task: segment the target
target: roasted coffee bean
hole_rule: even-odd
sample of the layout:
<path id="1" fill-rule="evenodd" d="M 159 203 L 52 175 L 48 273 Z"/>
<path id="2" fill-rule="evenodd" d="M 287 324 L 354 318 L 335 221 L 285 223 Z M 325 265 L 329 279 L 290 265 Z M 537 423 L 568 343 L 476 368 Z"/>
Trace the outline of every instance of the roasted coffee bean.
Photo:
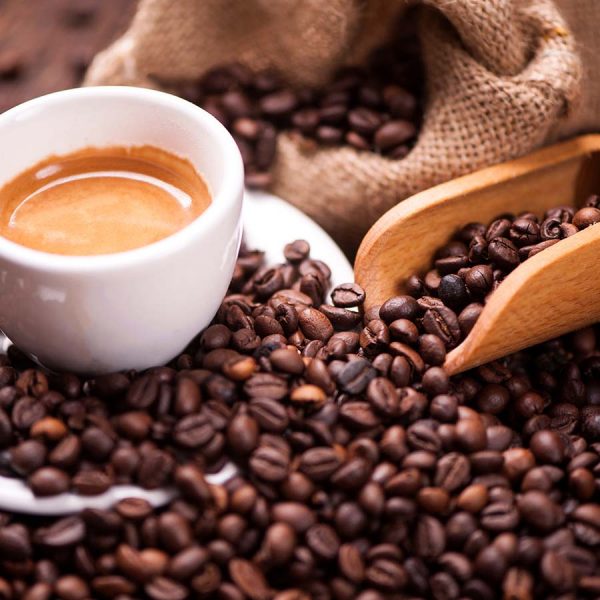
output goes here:
<path id="1" fill-rule="evenodd" d="M 575 225 L 579 230 L 589 227 L 589 226 L 600 222 L 600 209 L 596 207 L 587 206 L 587 207 L 582 208 L 575 213 L 572 220 L 573 225 Z"/>
<path id="2" fill-rule="evenodd" d="M 422 558 L 430 560 L 437 558 L 444 550 L 446 543 L 446 538 L 444 528 L 440 522 L 434 517 L 425 515 L 420 518 L 416 525 L 415 540 L 415 550 L 417 555 Z"/>
<path id="3" fill-rule="evenodd" d="M 392 338 L 404 344 L 413 344 L 418 340 L 419 334 L 417 326 L 412 322 L 406 319 L 398 319 L 389 324 L 389 331 Z"/>
<path id="4" fill-rule="evenodd" d="M 397 147 L 408 142 L 416 136 L 416 129 L 413 123 L 405 120 L 393 120 L 387 122 L 377 129 L 374 136 L 374 142 L 376 147 L 384 151 L 393 148 Z"/>
<path id="5" fill-rule="evenodd" d="M 437 292 L 440 299 L 448 306 L 454 309 L 460 309 L 468 302 L 469 296 L 465 282 L 461 276 L 450 274 L 442 277 Z"/>
<path id="6" fill-rule="evenodd" d="M 333 304 L 338 307 L 347 308 L 361 306 L 365 299 L 365 292 L 358 284 L 352 283 L 344 284 L 338 286 L 331 292 L 331 296 Z"/>
<path id="7" fill-rule="evenodd" d="M 234 559 L 230 561 L 228 568 L 230 576 L 235 583 L 247 596 L 253 600 L 267 600 L 272 597 L 272 593 L 262 572 L 252 563 L 246 560 L 240 559 Z"/>
<path id="8" fill-rule="evenodd" d="M 497 238 L 506 236 L 511 228 L 512 223 L 510 219 L 503 217 L 499 217 L 491 222 L 487 228 L 485 233 L 485 237 L 488 242 Z"/>
<path id="9" fill-rule="evenodd" d="M 109 489 L 112 483 L 112 478 L 103 472 L 96 470 L 89 470 L 87 471 L 81 471 L 73 477 L 71 483 L 76 492 L 82 495 L 88 496 L 101 494 Z"/>
<path id="10" fill-rule="evenodd" d="M 504 237 L 496 237 L 490 241 L 487 249 L 490 261 L 499 268 L 508 271 L 514 269 L 520 262 L 518 250 L 514 244 L 508 239 Z"/>
<path id="11" fill-rule="evenodd" d="M 313 481 L 320 481 L 329 479 L 334 472 L 338 469 L 342 462 L 341 458 L 334 448 L 322 447 L 315 447 L 306 451 L 300 456 L 299 469 Z"/>
<path id="12" fill-rule="evenodd" d="M 558 506 L 545 494 L 541 492 L 533 490 L 522 495 L 518 500 L 519 511 L 522 518 L 532 527 L 536 530 L 547 533 L 555 529 L 562 524 L 564 517 L 562 509 Z"/>
<path id="13" fill-rule="evenodd" d="M 253 398 L 249 405 L 249 412 L 263 430 L 270 432 L 276 432 L 281 433 L 287 428 L 289 421 L 287 413 L 283 405 L 275 400 L 264 398 Z"/>
<path id="14" fill-rule="evenodd" d="M 262 479 L 269 482 L 277 482 L 282 481 L 286 478 L 289 468 L 289 460 L 286 454 L 275 448 L 270 446 L 261 446 L 253 452 L 249 462 L 249 466 L 253 473 Z"/>
<path id="15" fill-rule="evenodd" d="M 436 335 L 430 334 L 424 334 L 418 338 L 419 348 L 419 352 L 426 363 L 435 366 L 441 365 L 444 363 L 446 356 L 446 350 L 444 342 Z"/>
<path id="16" fill-rule="evenodd" d="M 294 264 L 298 264 L 307 258 L 310 252 L 310 247 L 308 243 L 304 240 L 297 240 L 288 244 L 284 248 L 284 255 L 287 261 Z"/>
<path id="17" fill-rule="evenodd" d="M 214 430 L 208 418 L 202 413 L 188 415 L 178 421 L 173 430 L 173 439 L 179 445 L 185 448 L 198 448 L 208 443 L 214 434 Z"/>
<path id="18" fill-rule="evenodd" d="M 313 308 L 307 308 L 299 312 L 299 324 L 303 333 L 308 339 L 315 340 L 319 340 L 325 342 L 333 335 L 334 331 L 332 324 L 324 314 Z"/>
<path id="19" fill-rule="evenodd" d="M 37 422 L 46 416 L 46 407 L 38 400 L 32 396 L 25 396 L 17 400 L 12 410 L 12 423 L 17 429 L 24 430 L 28 430 Z"/>
<path id="20" fill-rule="evenodd" d="M 31 488 L 34 494 L 38 496 L 51 496 L 65 492 L 69 489 L 70 483 L 68 475 L 64 472 L 53 467 L 42 467 L 32 472 L 28 480 L 28 484 Z"/>
<path id="21" fill-rule="evenodd" d="M 390 343 L 390 333 L 384 321 L 377 319 L 369 322 L 365 328 L 361 331 L 360 338 L 360 344 L 366 354 L 371 355 L 382 351 Z"/>
<path id="22" fill-rule="evenodd" d="M 394 386 L 390 380 L 380 377 L 371 380 L 367 389 L 367 398 L 375 410 L 385 416 L 398 418 L 401 414 L 400 403 L 400 398 Z"/>
<path id="23" fill-rule="evenodd" d="M 168 453 L 158 450 L 152 450 L 146 453 L 142 453 L 137 473 L 137 480 L 142 487 L 149 489 L 154 489 L 165 485 L 170 481 L 174 466 L 174 460 Z"/>
<path id="24" fill-rule="evenodd" d="M 74 516 L 61 518 L 50 525 L 36 530 L 34 537 L 34 542 L 49 549 L 56 550 L 74 546 L 83 540 L 85 533 L 85 526 L 81 518 Z"/>
<path id="25" fill-rule="evenodd" d="M 435 481 L 436 485 L 446 490 L 451 492 L 463 487 L 468 480 L 470 475 L 470 465 L 468 459 L 463 455 L 459 453 L 448 453 L 441 458 L 437 465 L 435 476 Z"/>
<path id="26" fill-rule="evenodd" d="M 462 310 L 458 316 L 458 321 L 461 332 L 465 338 L 473 328 L 479 317 L 484 307 L 478 303 L 471 303 Z"/>
<path id="27" fill-rule="evenodd" d="M 145 375 L 133 382 L 126 395 L 126 401 L 129 406 L 136 409 L 142 409 L 150 407 L 156 400 L 158 395 L 159 379 L 151 375 Z"/>
<path id="28" fill-rule="evenodd" d="M 493 275 L 491 265 L 479 264 L 474 266 L 468 270 L 465 276 L 465 283 L 470 293 L 474 296 L 479 297 L 483 297 L 492 289 L 493 283 Z"/>
<path id="29" fill-rule="evenodd" d="M 390 323 L 398 319 L 407 319 L 411 321 L 417 317 L 420 311 L 416 300 L 410 296 L 397 296 L 386 301 L 379 309 L 379 315 L 386 323 Z"/>
<path id="30" fill-rule="evenodd" d="M 316 523 L 316 516 L 310 509 L 301 503 L 293 502 L 280 502 L 272 505 L 272 516 L 273 520 L 289 524 L 297 533 L 303 533 L 309 528 Z"/>
<path id="31" fill-rule="evenodd" d="M 440 338 L 448 349 L 454 348 L 460 342 L 461 336 L 460 328 L 456 314 L 449 308 L 442 306 L 427 310 L 423 318 L 423 326 L 426 332 L 435 335 Z"/>
<path id="32" fill-rule="evenodd" d="M 114 448 L 115 442 L 112 436 L 104 430 L 95 426 L 93 426 L 88 428 L 82 433 L 81 440 L 83 450 L 93 459 L 99 461 L 105 460 L 110 454 Z"/>
<path id="33" fill-rule="evenodd" d="M 305 535 L 307 545 L 315 555 L 324 560 L 332 560 L 337 557 L 340 545 L 339 537 L 335 531 L 331 526 L 324 524 L 318 524 L 309 528 Z"/>
<path id="34" fill-rule="evenodd" d="M 260 397 L 271 398 L 275 400 L 280 400 L 288 394 L 288 387 L 285 380 L 281 377 L 270 373 L 256 373 L 247 380 L 244 385 L 244 390 L 246 394 L 252 398 Z"/>
<path id="35" fill-rule="evenodd" d="M 52 450 L 48 456 L 48 460 L 50 464 L 60 469 L 69 469 L 75 465 L 80 458 L 81 450 L 81 443 L 79 438 L 74 435 L 69 435 L 61 440 Z M 115 454 L 112 454 L 111 459 L 114 464 L 115 458 Z"/>
<path id="36" fill-rule="evenodd" d="M 47 452 L 46 447 L 40 442 L 36 440 L 27 440 L 22 442 L 18 445 L 10 449 L 9 453 L 10 459 L 10 467 L 19 474 L 25 476 L 38 469 L 44 465 Z"/>

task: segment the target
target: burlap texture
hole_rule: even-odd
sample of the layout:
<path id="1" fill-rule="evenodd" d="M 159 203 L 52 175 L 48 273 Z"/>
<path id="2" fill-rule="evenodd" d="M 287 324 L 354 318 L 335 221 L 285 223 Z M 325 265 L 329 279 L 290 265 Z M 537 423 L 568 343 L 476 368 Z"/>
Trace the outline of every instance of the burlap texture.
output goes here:
<path id="1" fill-rule="evenodd" d="M 426 70 L 426 103 L 422 129 L 413 151 L 403 160 L 392 160 L 350 148 L 319 149 L 290 134 L 280 135 L 272 190 L 302 209 L 326 228 L 348 253 L 354 250 L 369 226 L 387 209 L 411 194 L 458 175 L 526 153 L 550 139 L 584 129 L 594 129 L 600 119 L 597 110 L 598 96 L 581 77 L 583 55 L 587 72 L 592 74 L 598 43 L 594 29 L 600 17 L 600 2 L 591 0 L 421 0 L 419 12 L 419 28 Z M 381 0 L 142 0 L 132 26 L 125 36 L 96 58 L 87 76 L 86 84 L 112 83 L 151 86 L 195 80 L 214 64 L 239 61 L 255 69 L 273 67 L 283 72 L 291 84 L 318 85 L 326 81 L 340 64 L 360 61 L 372 46 L 381 43 L 394 16 L 407 7 L 407 2 Z"/>

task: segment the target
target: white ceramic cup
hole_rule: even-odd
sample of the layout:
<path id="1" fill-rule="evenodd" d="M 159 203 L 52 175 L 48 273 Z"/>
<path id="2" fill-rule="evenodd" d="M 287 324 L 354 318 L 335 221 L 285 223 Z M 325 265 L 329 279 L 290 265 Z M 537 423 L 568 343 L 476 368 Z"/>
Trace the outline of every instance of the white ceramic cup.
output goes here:
<path id="1" fill-rule="evenodd" d="M 90 147 L 153 145 L 188 159 L 207 182 L 213 199 L 208 209 L 187 227 L 160 241 L 130 251 L 94 256 L 63 256 L 30 249 L 0 237 L 0 329 L 21 349 L 49 368 L 88 373 L 99 373 L 164 364 L 178 354 L 213 317 L 229 285 L 241 239 L 241 213 L 243 193 L 243 165 L 237 146 L 225 128 L 207 112 L 177 97 L 148 89 L 125 87 L 92 87 L 59 92 L 31 100 L 0 115 L 0 187 L 27 168 L 53 154 L 59 155 Z"/>

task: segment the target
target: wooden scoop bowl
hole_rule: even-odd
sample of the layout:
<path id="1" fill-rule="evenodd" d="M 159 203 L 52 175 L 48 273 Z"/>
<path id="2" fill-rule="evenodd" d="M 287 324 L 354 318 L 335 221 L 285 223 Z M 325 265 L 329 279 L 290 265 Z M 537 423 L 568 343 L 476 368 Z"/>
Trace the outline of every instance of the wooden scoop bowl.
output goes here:
<path id="1" fill-rule="evenodd" d="M 381 217 L 368 232 L 359 249 L 355 264 L 355 279 L 366 291 L 367 307 L 380 304 L 393 295 L 401 294 L 406 280 L 412 273 L 422 273 L 429 269 L 435 250 L 450 238 L 462 225 L 473 221 L 488 222 L 500 213 L 532 212 L 541 216 L 545 210 L 563 204 L 582 203 L 590 193 L 600 193 L 600 135 L 587 135 L 543 149 L 525 157 L 482 170 L 424 191 L 400 203 Z M 527 260 L 510 273 L 490 298 L 475 325 L 465 340 L 448 354 L 444 367 L 452 375 L 596 322 L 600 321 L 600 223 L 559 242 Z"/>

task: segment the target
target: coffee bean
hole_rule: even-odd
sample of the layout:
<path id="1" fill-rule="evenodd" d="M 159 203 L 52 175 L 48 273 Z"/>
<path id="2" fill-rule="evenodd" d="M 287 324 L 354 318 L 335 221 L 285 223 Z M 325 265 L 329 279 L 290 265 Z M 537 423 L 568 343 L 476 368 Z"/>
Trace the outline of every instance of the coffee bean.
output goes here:
<path id="1" fill-rule="evenodd" d="M 326 447 L 316 447 L 308 450 L 303 453 L 300 458 L 299 469 L 309 477 L 312 481 L 320 481 L 328 479 L 340 466 L 342 461 L 335 449 Z"/>
<path id="2" fill-rule="evenodd" d="M 547 551 L 542 558 L 541 563 L 541 573 L 543 578 L 553 589 L 564 592 L 573 588 L 575 584 L 575 573 L 573 567 L 569 562 L 564 560 L 556 553 L 551 551 Z"/>
<path id="3" fill-rule="evenodd" d="M 474 296 L 479 297 L 483 297 L 492 290 L 493 282 L 493 275 L 491 265 L 480 264 L 482 265 L 476 265 L 469 269 L 465 277 L 465 283 L 470 293 Z"/>
<path id="4" fill-rule="evenodd" d="M 520 262 L 518 251 L 515 245 L 508 239 L 504 237 L 496 237 L 489 242 L 487 251 L 490 259 L 494 265 L 504 270 L 509 271 L 515 268 Z"/>
<path id="5" fill-rule="evenodd" d="M 446 538 L 443 526 L 440 521 L 431 516 L 424 515 L 417 521 L 414 541 L 416 554 L 420 557 L 429 560 L 434 559 L 443 553 L 446 543 Z"/>
<path id="6" fill-rule="evenodd" d="M 365 328 L 361 331 L 360 338 L 360 344 L 366 354 L 370 355 L 380 352 L 386 347 L 390 340 L 390 336 L 389 331 L 385 323 L 381 320 L 377 319 L 369 322 Z"/>
<path id="7" fill-rule="evenodd" d="M 274 400 L 280 400 L 288 394 L 288 387 L 284 379 L 276 375 L 268 373 L 256 373 L 247 380 L 244 385 L 244 390 L 246 394 L 252 398 L 264 397 L 265 398 L 270 398 Z"/>
<path id="8" fill-rule="evenodd" d="M 274 520 L 286 523 L 292 527 L 298 533 L 303 533 L 316 522 L 316 518 L 313 512 L 303 504 L 295 502 L 280 502 L 272 505 L 272 517 Z"/>
<path id="9" fill-rule="evenodd" d="M 445 345 L 441 338 L 436 335 L 427 333 L 419 337 L 419 352 L 426 363 L 433 366 L 438 366 L 444 363 L 446 356 L 446 350 Z"/>
<path id="10" fill-rule="evenodd" d="M 38 469 L 44 465 L 46 457 L 46 447 L 40 442 L 36 440 L 27 440 L 22 442 L 18 445 L 10 449 L 9 453 L 10 459 L 10 465 L 12 469 L 21 475 L 27 475 Z"/>
<path id="11" fill-rule="evenodd" d="M 600 507 L 596 504 L 590 503 L 578 506 L 571 515 L 573 522 L 574 531 L 576 538 L 586 545 L 591 546 L 597 546 L 600 542 Z"/>
<path id="12" fill-rule="evenodd" d="M 67 433 L 67 429 L 62 421 L 51 417 L 45 417 L 32 425 L 30 432 L 31 437 L 45 439 L 51 442 L 56 442 L 63 438 Z"/>
<path id="13" fill-rule="evenodd" d="M 483 305 L 476 303 L 470 303 L 460 313 L 458 316 L 458 322 L 462 335 L 466 337 L 470 333 L 482 312 L 483 310 Z"/>
<path id="14" fill-rule="evenodd" d="M 375 133 L 374 142 L 376 147 L 384 151 L 410 141 L 416 134 L 416 128 L 410 121 L 402 120 L 391 120 L 379 127 Z"/>
<path id="15" fill-rule="evenodd" d="M 145 375 L 133 382 L 126 395 L 126 401 L 129 406 L 136 409 L 142 409 L 150 407 L 157 399 L 159 384 L 159 379 L 151 375 Z"/>
<path id="16" fill-rule="evenodd" d="M 297 100 L 294 94 L 288 90 L 283 90 L 281 91 L 272 93 L 263 97 L 260 102 L 260 108 L 266 115 L 277 116 L 293 111 L 297 104 Z"/>
<path id="17" fill-rule="evenodd" d="M 441 458 L 437 465 L 435 476 L 435 484 L 450 492 L 454 491 L 465 485 L 470 475 L 470 465 L 468 459 L 463 455 L 459 453 L 448 453 Z"/>
<path id="18" fill-rule="evenodd" d="M 535 244 L 540 240 L 540 226 L 533 220 L 525 218 L 517 218 L 512 224 L 509 232 L 509 236 L 512 241 L 519 246 L 523 246 Z"/>
<path id="19" fill-rule="evenodd" d="M 342 368 L 337 377 L 337 381 L 343 391 L 352 394 L 358 394 L 365 390 L 371 381 L 376 375 L 376 371 L 366 359 L 358 358 L 349 362 Z"/>
<path id="20" fill-rule="evenodd" d="M 85 533 L 85 527 L 83 522 L 80 517 L 74 516 L 61 518 L 48 526 L 36 530 L 34 537 L 34 542 L 51 550 L 60 549 L 73 546 L 79 543 L 83 540 Z"/>
<path id="21" fill-rule="evenodd" d="M 572 221 L 575 226 L 581 230 L 582 229 L 589 227 L 589 226 L 600 222 L 600 209 L 596 207 L 584 207 L 577 211 L 573 217 Z"/>
<path id="22" fill-rule="evenodd" d="M 83 450 L 93 459 L 99 461 L 105 460 L 110 454 L 114 448 L 115 442 L 111 435 L 99 427 L 92 426 L 85 429 L 81 437 L 81 442 Z"/>
<path id="23" fill-rule="evenodd" d="M 299 324 L 303 333 L 308 339 L 315 340 L 326 341 L 333 335 L 334 331 L 332 324 L 324 314 L 313 308 L 306 308 L 299 313 Z"/>
<path id="24" fill-rule="evenodd" d="M 460 342 L 461 336 L 460 328 L 456 314 L 449 308 L 442 306 L 427 310 L 423 318 L 423 326 L 426 332 L 435 335 L 440 338 L 448 349 L 455 347 Z"/>
<path id="25" fill-rule="evenodd" d="M 508 404 L 510 399 L 510 395 L 506 387 L 496 384 L 488 384 L 482 388 L 479 394 L 478 402 L 478 406 L 482 412 L 494 414 L 499 414 L 505 409 Z"/>
<path id="26" fill-rule="evenodd" d="M 137 474 L 137 479 L 140 485 L 147 489 L 155 489 L 165 485 L 169 482 L 174 466 L 174 461 L 168 453 L 158 450 L 154 450 L 147 453 L 142 454 Z"/>
<path id="27" fill-rule="evenodd" d="M 241 559 L 232 559 L 229 564 L 229 573 L 232 579 L 236 584 L 247 596 L 253 600 L 268 600 L 273 595 L 264 576 L 260 570 L 249 561 Z"/>
<path id="28" fill-rule="evenodd" d="M 492 502 L 481 510 L 481 525 L 486 529 L 495 532 L 508 531 L 514 529 L 519 522 L 519 514 L 514 505 L 508 502 Z"/>
<path id="29" fill-rule="evenodd" d="M 80 458 L 81 450 L 81 443 L 78 437 L 74 435 L 69 435 L 61 440 L 52 450 L 48 456 L 48 460 L 50 464 L 60 469 L 69 469 L 75 465 Z"/>
<path id="30" fill-rule="evenodd" d="M 467 287 L 464 280 L 457 275 L 450 274 L 442 277 L 440 283 L 438 290 L 438 297 L 448 306 L 456 310 L 461 308 L 468 302 L 469 298 Z"/>
<path id="31" fill-rule="evenodd" d="M 456 425 L 456 432 L 459 444 L 466 450 L 473 452 L 484 449 L 487 444 L 487 434 L 484 426 L 480 419 L 470 418 L 460 419 Z"/>
<path id="32" fill-rule="evenodd" d="M 28 484 L 31 488 L 34 494 L 38 496 L 50 496 L 66 492 L 70 486 L 70 481 L 68 475 L 62 471 L 53 467 L 41 467 L 33 472 L 28 479 Z"/>
<path id="33" fill-rule="evenodd" d="M 72 484 L 77 493 L 88 496 L 101 494 L 109 489 L 112 483 L 111 477 L 101 471 L 93 470 L 82 471 L 75 475 L 72 480 Z"/>
<path id="34" fill-rule="evenodd" d="M 339 539 L 335 531 L 331 526 L 324 524 L 318 524 L 309 528 L 305 535 L 307 545 L 318 557 L 327 560 L 332 560 L 337 557 L 340 545 Z"/>
<path id="35" fill-rule="evenodd" d="M 282 481 L 287 477 L 289 466 L 289 459 L 284 453 L 273 447 L 267 446 L 261 446 L 253 452 L 249 461 L 249 465 L 252 472 L 265 481 L 274 482 Z"/>
<path id="36" fill-rule="evenodd" d="M 32 554 L 32 548 L 29 533 L 25 527 L 19 524 L 13 524 L 0 528 L 0 555 L 4 560 L 19 561 L 23 561 L 29 559 Z"/>
<path id="37" fill-rule="evenodd" d="M 386 301 L 379 309 L 379 315 L 386 323 L 390 323 L 398 319 L 407 319 L 411 321 L 415 319 L 419 313 L 419 307 L 416 300 L 410 296 L 397 296 Z"/>
<path id="38" fill-rule="evenodd" d="M 34 424 L 42 419 L 46 416 L 46 407 L 33 396 L 24 396 L 17 401 L 13 408 L 11 417 L 13 425 L 18 429 L 23 430 L 29 430 Z"/>

